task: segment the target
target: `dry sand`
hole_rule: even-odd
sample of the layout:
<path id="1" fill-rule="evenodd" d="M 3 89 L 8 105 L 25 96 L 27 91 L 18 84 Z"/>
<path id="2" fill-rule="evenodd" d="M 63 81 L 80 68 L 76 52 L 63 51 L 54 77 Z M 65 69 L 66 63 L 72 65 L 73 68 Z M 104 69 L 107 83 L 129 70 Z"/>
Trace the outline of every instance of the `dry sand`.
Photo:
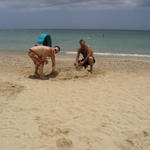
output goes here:
<path id="1" fill-rule="evenodd" d="M 44 81 L 37 79 L 33 79 L 29 76 L 33 74 L 34 67 L 30 59 L 25 56 L 0 56 L 0 150 L 150 150 L 150 59 L 142 58 L 129 58 L 99 57 L 95 66 L 95 70 L 92 75 L 85 70 L 76 71 L 73 67 L 74 58 L 57 58 L 57 65 L 60 71 L 59 76 L 50 76 L 49 80 Z M 45 68 L 46 75 L 50 72 L 51 68 L 49 63 Z"/>

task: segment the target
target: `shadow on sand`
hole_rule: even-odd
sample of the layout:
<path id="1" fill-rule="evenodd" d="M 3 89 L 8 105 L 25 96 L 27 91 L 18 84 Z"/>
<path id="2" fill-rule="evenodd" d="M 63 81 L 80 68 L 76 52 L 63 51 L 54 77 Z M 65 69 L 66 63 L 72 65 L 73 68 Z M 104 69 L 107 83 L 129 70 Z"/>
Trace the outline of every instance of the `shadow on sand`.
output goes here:
<path id="1" fill-rule="evenodd" d="M 45 75 L 46 78 L 44 79 L 47 80 L 51 78 L 56 78 L 57 77 L 59 73 L 58 72 L 52 73 Z M 40 79 L 40 76 L 38 75 L 29 75 L 28 78 L 33 79 Z"/>

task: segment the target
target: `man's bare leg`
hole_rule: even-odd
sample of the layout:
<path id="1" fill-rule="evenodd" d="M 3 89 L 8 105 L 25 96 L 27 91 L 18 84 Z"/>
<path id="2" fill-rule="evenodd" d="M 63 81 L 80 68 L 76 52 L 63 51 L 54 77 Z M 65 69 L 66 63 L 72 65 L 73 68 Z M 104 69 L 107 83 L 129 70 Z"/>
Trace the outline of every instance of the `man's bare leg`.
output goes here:
<path id="1" fill-rule="evenodd" d="M 39 71 L 40 79 L 44 80 L 48 79 L 44 76 L 43 70 L 44 66 L 42 63 L 39 67 Z"/>
<path id="2" fill-rule="evenodd" d="M 37 65 L 35 65 L 35 72 L 34 73 L 36 76 L 39 75 L 38 72 L 39 66 Z M 32 56 L 29 55 L 31 54 L 28 55 L 32 60 L 34 64 L 34 60 Z"/>
<path id="3" fill-rule="evenodd" d="M 90 70 L 87 70 L 92 73 L 93 71 L 93 63 L 94 65 L 93 57 L 89 57 L 88 60 L 89 65 L 90 63 Z"/>
<path id="4" fill-rule="evenodd" d="M 38 73 L 39 66 L 37 65 L 35 65 L 35 70 L 34 74 L 36 75 L 40 75 Z"/>

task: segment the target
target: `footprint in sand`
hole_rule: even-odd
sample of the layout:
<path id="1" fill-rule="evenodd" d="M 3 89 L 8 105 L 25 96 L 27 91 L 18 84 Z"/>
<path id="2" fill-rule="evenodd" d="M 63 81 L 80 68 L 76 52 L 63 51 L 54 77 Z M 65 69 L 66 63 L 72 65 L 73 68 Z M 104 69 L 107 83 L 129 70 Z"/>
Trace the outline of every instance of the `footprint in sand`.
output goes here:
<path id="1" fill-rule="evenodd" d="M 57 140 L 56 143 L 58 149 L 61 150 L 70 150 L 72 148 L 73 144 L 71 140 L 69 139 L 63 138 L 61 138 Z"/>
<path id="2" fill-rule="evenodd" d="M 11 97 L 12 99 L 12 96 L 16 96 L 16 94 L 20 93 L 23 89 L 24 87 L 20 85 L 8 82 L 1 82 L 0 85 L 0 97 L 5 97 L 7 98 Z"/>
<path id="3" fill-rule="evenodd" d="M 41 133 L 41 135 L 52 137 L 58 136 L 61 135 L 68 135 L 70 131 L 70 129 L 65 128 L 67 129 L 63 128 L 65 129 L 61 129 L 57 127 L 53 127 L 43 126 L 39 126 L 39 129 Z"/>
<path id="4" fill-rule="evenodd" d="M 141 133 L 133 135 L 133 136 L 126 139 L 126 142 L 129 143 L 130 146 L 133 147 L 138 150 L 142 149 L 146 146 L 147 147 L 146 145 L 148 144 L 147 141 L 150 141 L 150 140 L 149 133 L 146 131 L 142 131 Z M 148 150 L 150 147 L 150 142 L 149 143 L 149 147 Z"/>
<path id="5" fill-rule="evenodd" d="M 42 119 L 44 120 L 39 119 L 41 118 L 37 116 L 36 118 L 35 118 L 37 122 L 39 125 L 39 130 L 41 134 L 41 136 L 53 137 L 61 135 L 68 135 L 71 131 L 71 129 L 69 128 L 59 128 L 58 125 L 60 122 L 59 120 L 54 120 L 50 121 L 46 120 Z"/>
<path id="6" fill-rule="evenodd" d="M 150 148 L 150 137 L 148 132 L 147 131 L 143 131 L 137 134 L 135 134 L 127 138 L 124 142 L 124 143 L 117 144 L 119 147 L 120 148 L 123 150 L 149 150 Z"/>

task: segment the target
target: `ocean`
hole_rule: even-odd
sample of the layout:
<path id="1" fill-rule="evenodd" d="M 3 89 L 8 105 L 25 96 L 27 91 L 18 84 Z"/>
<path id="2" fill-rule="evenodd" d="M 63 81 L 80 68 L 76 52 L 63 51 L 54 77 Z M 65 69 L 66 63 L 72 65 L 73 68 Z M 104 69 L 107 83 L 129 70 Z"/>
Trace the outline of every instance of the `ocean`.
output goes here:
<path id="1" fill-rule="evenodd" d="M 16 29 L 14 30 L 11 29 L 7 30 L 0 30 L 0 51 L 3 52 L 11 51 L 12 52 L 24 52 L 26 51 L 37 43 L 38 36 L 42 33 L 46 33 L 51 35 L 52 40 L 52 44 L 53 46 L 58 45 L 61 47 L 61 51 L 65 53 L 72 54 L 76 52 L 79 47 L 79 40 L 82 39 L 86 41 L 86 43 L 90 45 L 93 49 L 96 55 L 106 55 L 127 56 L 139 56 L 150 57 L 150 31 L 142 30 L 111 30 L 89 29 Z"/>

